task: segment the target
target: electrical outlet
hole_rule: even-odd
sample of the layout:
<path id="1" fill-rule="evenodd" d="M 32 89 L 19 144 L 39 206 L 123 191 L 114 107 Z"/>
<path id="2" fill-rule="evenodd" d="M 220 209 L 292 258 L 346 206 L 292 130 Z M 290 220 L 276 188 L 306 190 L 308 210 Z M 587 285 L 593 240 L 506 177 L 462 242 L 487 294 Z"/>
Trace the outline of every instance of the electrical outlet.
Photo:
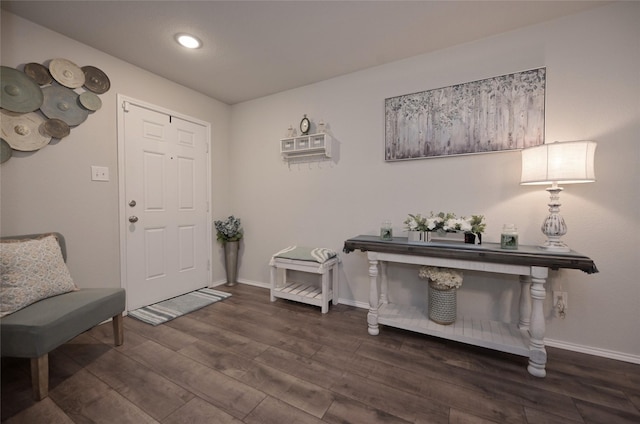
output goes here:
<path id="1" fill-rule="evenodd" d="M 553 308 L 560 312 L 561 308 L 563 313 L 568 309 L 568 292 L 553 291 Z"/>
<path id="2" fill-rule="evenodd" d="M 109 169 L 108 167 L 96 166 L 91 166 L 92 180 L 93 181 L 109 181 Z"/>

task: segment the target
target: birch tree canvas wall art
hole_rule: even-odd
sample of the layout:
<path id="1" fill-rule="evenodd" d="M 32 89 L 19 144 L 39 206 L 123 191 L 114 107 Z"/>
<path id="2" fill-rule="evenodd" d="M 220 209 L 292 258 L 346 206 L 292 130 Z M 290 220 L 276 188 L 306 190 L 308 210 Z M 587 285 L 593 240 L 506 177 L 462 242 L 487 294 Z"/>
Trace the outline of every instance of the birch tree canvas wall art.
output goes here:
<path id="1" fill-rule="evenodd" d="M 544 143 L 546 67 L 532 70 L 385 99 L 385 160 L 390 161 L 513 150 L 517 150 Z"/>

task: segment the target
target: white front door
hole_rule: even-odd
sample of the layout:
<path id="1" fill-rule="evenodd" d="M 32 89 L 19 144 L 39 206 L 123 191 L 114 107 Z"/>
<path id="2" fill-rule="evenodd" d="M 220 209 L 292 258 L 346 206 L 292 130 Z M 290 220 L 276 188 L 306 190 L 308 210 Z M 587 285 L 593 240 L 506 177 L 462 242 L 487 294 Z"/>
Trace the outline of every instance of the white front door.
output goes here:
<path id="1" fill-rule="evenodd" d="M 121 217 L 124 237 L 123 276 L 126 282 L 127 298 L 127 309 L 131 310 L 186 293 L 210 285 L 210 260 L 211 230 L 209 206 L 209 191 L 208 126 L 177 117 L 169 113 L 124 100 L 118 102 L 122 108 L 121 136 L 124 143 L 121 167 L 124 171 L 124 196 L 121 195 Z"/>

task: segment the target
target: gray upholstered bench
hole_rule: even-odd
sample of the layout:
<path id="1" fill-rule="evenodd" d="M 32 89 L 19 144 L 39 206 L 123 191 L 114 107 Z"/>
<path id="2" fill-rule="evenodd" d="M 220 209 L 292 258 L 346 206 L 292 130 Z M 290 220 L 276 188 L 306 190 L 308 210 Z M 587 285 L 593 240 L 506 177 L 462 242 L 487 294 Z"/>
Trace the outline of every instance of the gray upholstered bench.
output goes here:
<path id="1" fill-rule="evenodd" d="M 106 320 L 113 317 L 114 345 L 121 345 L 123 341 L 123 331 L 122 314 L 125 308 L 125 290 L 120 288 L 97 288 L 95 289 L 81 289 L 50 297 L 29 305 L 0 319 L 0 350 L 2 356 L 26 358 L 31 358 L 31 375 L 34 398 L 40 400 L 48 396 L 48 353 L 59 346 Z M 63 257 L 66 261 L 66 248 L 63 236 L 56 233 Z M 6 237 L 13 239 L 35 238 L 42 235 L 28 235 L 30 236 Z"/>

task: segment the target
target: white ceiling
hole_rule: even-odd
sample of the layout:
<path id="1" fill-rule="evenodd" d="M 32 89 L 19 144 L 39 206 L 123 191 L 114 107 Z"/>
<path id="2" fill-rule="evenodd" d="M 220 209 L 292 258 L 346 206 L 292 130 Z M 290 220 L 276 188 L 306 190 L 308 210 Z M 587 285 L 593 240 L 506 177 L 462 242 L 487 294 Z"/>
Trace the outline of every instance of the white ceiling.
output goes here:
<path id="1" fill-rule="evenodd" d="M 1 1 L 2 8 L 31 21 L 228 104 L 233 104 L 320 81 L 341 75 L 545 21 L 601 5 L 607 2 L 585 1 L 268 1 Z M 186 50 L 175 43 L 174 34 L 186 31 L 200 38 L 205 46 L 196 50 Z"/>

